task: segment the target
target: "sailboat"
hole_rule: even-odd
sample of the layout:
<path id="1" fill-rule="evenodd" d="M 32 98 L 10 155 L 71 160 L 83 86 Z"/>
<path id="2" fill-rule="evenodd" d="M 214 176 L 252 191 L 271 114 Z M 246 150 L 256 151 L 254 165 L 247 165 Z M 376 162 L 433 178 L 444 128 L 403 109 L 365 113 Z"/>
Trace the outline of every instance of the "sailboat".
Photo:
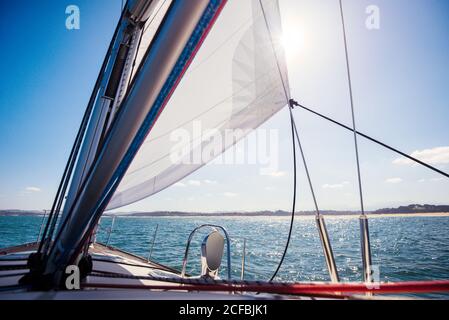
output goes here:
<path id="1" fill-rule="evenodd" d="M 39 241 L 0 250 L 0 299 L 275 299 L 311 299 L 322 298 L 345 299 L 374 299 L 384 294 L 394 294 L 449 291 L 449 281 L 436 281 L 385 283 L 375 282 L 371 265 L 368 220 L 362 209 L 360 224 L 364 277 L 358 283 L 344 283 L 340 281 L 324 219 L 316 203 L 316 220 L 330 281 L 325 283 L 296 283 L 275 281 L 286 253 L 291 235 L 291 228 L 282 258 L 272 277 L 263 281 L 249 281 L 231 278 L 230 236 L 224 227 L 216 225 L 202 225 L 193 230 L 187 242 L 181 271 L 96 241 L 95 236 L 100 220 L 105 211 L 119 208 L 151 196 L 169 187 L 202 167 L 231 147 L 284 108 L 304 108 L 354 133 L 355 147 L 360 136 L 376 143 L 382 143 L 358 131 L 355 125 L 348 127 L 310 109 L 295 101 L 290 95 L 288 72 L 281 40 L 282 26 L 278 0 L 128 0 L 124 7 L 80 126 L 46 223 Z M 186 272 L 191 241 L 196 232 L 204 229 L 210 230 L 201 247 L 201 274 L 191 275 Z M 296 164 L 296 150 L 300 151 L 307 168 L 296 124 L 291 116 L 293 150 Z M 171 133 L 182 128 L 191 138 L 181 142 L 170 139 Z M 443 175 L 447 174 L 390 146 L 382 145 Z M 199 122 L 214 133 L 195 132 L 193 122 Z M 214 134 L 224 134 L 228 129 L 234 133 L 232 139 L 213 139 Z M 292 225 L 295 213 L 296 190 L 293 191 Z M 224 252 L 227 275 L 220 274 Z"/>

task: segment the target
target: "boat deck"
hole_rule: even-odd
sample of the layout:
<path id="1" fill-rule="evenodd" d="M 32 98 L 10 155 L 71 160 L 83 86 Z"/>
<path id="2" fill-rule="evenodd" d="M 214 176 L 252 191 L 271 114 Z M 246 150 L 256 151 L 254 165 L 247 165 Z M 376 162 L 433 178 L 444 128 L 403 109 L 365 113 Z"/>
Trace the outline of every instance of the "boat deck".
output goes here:
<path id="1" fill-rule="evenodd" d="M 17 286 L 20 278 L 24 276 L 29 270 L 26 264 L 29 254 L 37 250 L 38 243 L 31 243 L 23 245 L 0 250 L 0 300 L 19 299 L 37 299 L 86 300 L 119 299 L 172 300 L 205 300 L 209 299 L 218 300 L 280 299 L 281 296 L 266 294 L 252 295 L 229 293 L 207 292 L 189 292 L 182 289 L 182 284 L 164 281 L 158 281 L 147 279 L 136 279 L 131 277 L 155 277 L 176 279 L 181 277 L 180 272 L 168 267 L 121 250 L 96 243 L 91 246 L 90 250 L 93 260 L 93 272 L 82 283 L 87 287 L 81 290 L 66 291 L 32 292 Z M 142 285 L 149 286 L 168 286 L 179 287 L 179 290 L 169 290 L 155 289 L 111 288 L 115 286 L 137 287 Z M 88 284 L 105 285 L 109 288 L 91 288 Z M 306 297 L 303 299 L 312 299 Z"/>

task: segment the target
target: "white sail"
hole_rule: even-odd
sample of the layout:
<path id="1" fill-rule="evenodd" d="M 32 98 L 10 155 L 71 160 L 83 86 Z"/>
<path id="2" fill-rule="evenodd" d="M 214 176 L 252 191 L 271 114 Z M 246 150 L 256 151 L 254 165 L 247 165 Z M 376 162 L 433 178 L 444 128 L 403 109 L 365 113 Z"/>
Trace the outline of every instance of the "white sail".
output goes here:
<path id="1" fill-rule="evenodd" d="M 110 209 L 121 207 L 143 199 L 168 187 L 209 162 L 267 120 L 288 103 L 289 93 L 288 79 L 283 50 L 279 40 L 281 35 L 281 22 L 278 0 L 229 0 L 177 88 L 128 169 L 108 207 Z M 232 130 L 233 138 L 228 140 L 227 135 Z M 142 59 L 143 54 L 141 49 L 137 59 Z M 162 14 L 165 3 L 160 1 Z"/>

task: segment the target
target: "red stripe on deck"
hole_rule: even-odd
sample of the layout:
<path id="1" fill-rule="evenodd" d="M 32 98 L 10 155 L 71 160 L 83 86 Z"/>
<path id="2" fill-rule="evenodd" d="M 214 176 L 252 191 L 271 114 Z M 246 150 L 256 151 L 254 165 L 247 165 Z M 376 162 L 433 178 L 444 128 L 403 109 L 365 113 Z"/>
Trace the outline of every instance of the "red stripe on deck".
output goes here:
<path id="1" fill-rule="evenodd" d="M 394 294 L 417 293 L 449 292 L 449 280 L 443 280 L 439 281 L 422 281 L 408 282 L 386 283 L 374 283 L 370 284 L 358 283 L 326 284 L 283 284 L 279 283 L 267 284 L 234 284 L 226 285 L 222 284 L 218 285 L 192 285 L 186 284 L 181 286 L 167 285 L 133 285 L 88 283 L 83 285 L 84 288 L 106 288 L 129 289 L 161 290 L 202 291 L 229 292 L 235 291 L 238 292 L 259 292 L 281 294 L 306 295 L 321 294 L 335 294 L 339 293 L 352 294 L 363 294 L 367 293 L 378 294 Z"/>

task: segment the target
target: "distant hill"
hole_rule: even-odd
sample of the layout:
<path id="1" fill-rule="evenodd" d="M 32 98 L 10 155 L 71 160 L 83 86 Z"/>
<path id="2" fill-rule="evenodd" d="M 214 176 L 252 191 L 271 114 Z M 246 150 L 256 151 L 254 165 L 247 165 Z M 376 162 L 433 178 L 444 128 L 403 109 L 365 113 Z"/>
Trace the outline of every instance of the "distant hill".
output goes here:
<path id="1" fill-rule="evenodd" d="M 418 204 L 413 204 L 406 206 L 402 206 L 395 208 L 386 208 L 377 210 L 371 213 L 377 214 L 380 213 L 389 213 L 393 214 L 398 213 L 404 214 L 409 213 L 436 213 L 449 212 L 449 205 L 432 205 L 426 204 L 422 205 Z"/>
<path id="2" fill-rule="evenodd" d="M 245 212 L 223 212 L 209 213 L 187 212 L 181 212 L 177 211 L 173 212 L 168 211 L 146 212 L 121 213 L 107 214 L 108 215 L 123 215 L 135 217 L 146 217 L 151 216 L 155 217 L 172 216 L 274 216 L 272 217 L 281 216 L 290 216 L 292 212 L 279 210 L 277 211 L 267 211 Z M 367 212 L 370 214 L 401 214 L 424 213 L 449 213 L 449 205 L 429 205 L 427 204 L 423 205 L 413 204 L 406 206 L 402 206 L 395 208 L 385 208 Z M 347 211 L 323 210 L 320 212 L 326 215 L 355 215 L 360 214 L 360 211 Z M 301 211 L 296 213 L 302 215 L 314 215 L 316 211 Z"/>
<path id="3" fill-rule="evenodd" d="M 140 212 L 105 213 L 106 216 L 114 215 L 118 216 L 139 217 L 153 217 L 176 216 L 182 216 L 186 217 L 191 216 L 203 216 L 207 217 L 220 216 L 271 216 L 275 217 L 280 216 L 289 216 L 291 212 L 279 210 L 277 211 L 266 211 L 244 212 L 224 212 L 206 213 L 192 212 L 170 211 Z M 373 211 L 369 211 L 370 214 L 401 214 L 424 213 L 440 213 L 449 212 L 449 205 L 432 205 L 426 204 L 422 205 L 418 204 L 413 204 L 406 206 L 402 206 L 395 208 L 384 208 Z M 17 210 L 0 210 L 0 216 L 31 216 L 42 215 L 44 211 L 39 211 L 35 210 L 31 211 Z M 328 215 L 354 215 L 361 213 L 358 211 L 346 211 L 324 210 L 321 213 Z M 314 215 L 315 211 L 301 211 L 296 214 L 303 215 Z"/>

